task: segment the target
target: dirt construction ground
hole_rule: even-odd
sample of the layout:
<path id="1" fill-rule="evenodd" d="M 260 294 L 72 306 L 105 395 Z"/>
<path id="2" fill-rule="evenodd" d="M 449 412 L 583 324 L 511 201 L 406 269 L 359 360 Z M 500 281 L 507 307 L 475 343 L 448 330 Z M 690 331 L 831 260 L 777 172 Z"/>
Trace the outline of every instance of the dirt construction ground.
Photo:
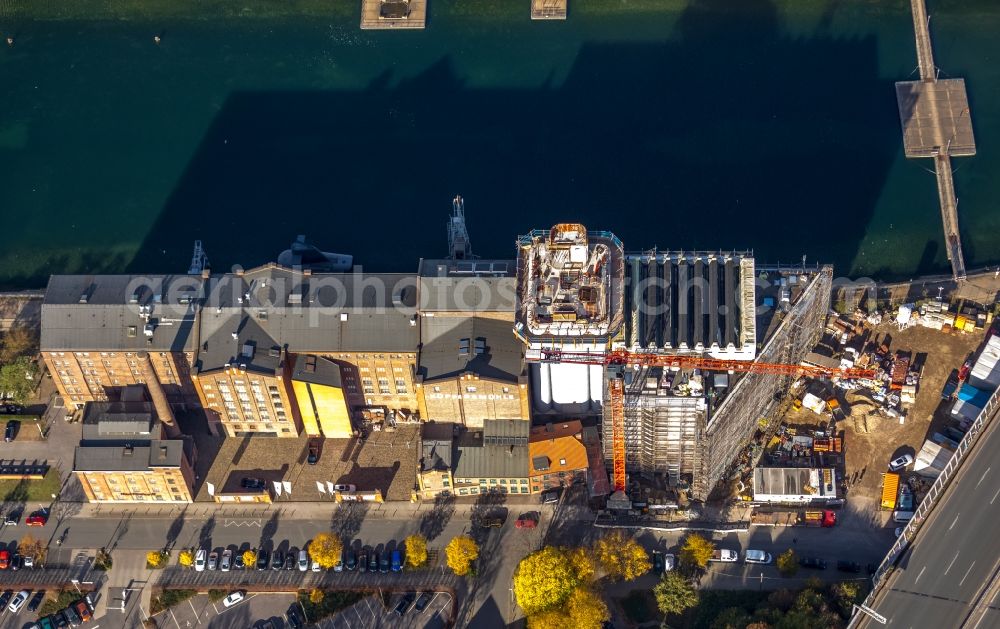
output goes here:
<path id="1" fill-rule="evenodd" d="M 985 338 L 985 331 L 980 330 L 973 333 L 948 333 L 918 326 L 900 332 L 892 324 L 880 326 L 876 331 L 880 337 L 888 332 L 892 338 L 890 351 L 910 351 L 915 355 L 926 352 L 926 360 L 914 405 L 908 409 L 903 425 L 894 419 L 885 417 L 868 423 L 868 434 L 855 431 L 855 422 L 850 419 L 839 424 L 844 430 L 847 480 L 850 484 L 856 472 L 860 479 L 849 487 L 848 502 L 858 509 L 870 511 L 873 520 L 887 522 L 889 513 L 876 514 L 881 493 L 881 473 L 886 472 L 889 461 L 902 454 L 909 453 L 915 457 L 926 437 L 947 425 L 950 404 L 942 400 L 940 394 L 952 370 L 959 368 L 970 354 L 978 348 Z"/>

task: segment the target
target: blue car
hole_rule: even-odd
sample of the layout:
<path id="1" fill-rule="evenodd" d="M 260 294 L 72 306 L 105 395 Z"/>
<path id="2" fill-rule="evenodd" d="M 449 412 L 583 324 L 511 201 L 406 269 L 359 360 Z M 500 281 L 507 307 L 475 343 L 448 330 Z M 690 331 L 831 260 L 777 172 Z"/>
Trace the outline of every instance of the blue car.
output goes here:
<path id="1" fill-rule="evenodd" d="M 399 550 L 393 550 L 391 556 L 391 570 L 394 572 L 398 572 L 402 570 L 401 558 L 401 554 Z"/>

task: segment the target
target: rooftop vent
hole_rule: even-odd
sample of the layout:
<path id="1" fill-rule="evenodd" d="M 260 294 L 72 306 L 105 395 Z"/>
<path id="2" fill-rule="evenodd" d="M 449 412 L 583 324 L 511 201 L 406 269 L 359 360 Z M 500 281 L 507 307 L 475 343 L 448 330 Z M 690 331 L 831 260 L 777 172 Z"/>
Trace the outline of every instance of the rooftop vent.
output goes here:
<path id="1" fill-rule="evenodd" d="M 128 326 L 127 332 L 127 336 L 130 338 L 135 338 L 137 335 L 137 326 L 133 325 L 132 326 Z"/>
<path id="2" fill-rule="evenodd" d="M 132 445 L 126 445 L 123 449 L 123 456 L 131 457 L 134 453 L 134 449 Z"/>
<path id="3" fill-rule="evenodd" d="M 459 340 L 459 356 L 468 356 L 470 352 L 470 338 L 463 338 Z"/>
<path id="4" fill-rule="evenodd" d="M 486 349 L 486 341 L 484 337 L 479 337 L 475 339 L 474 351 L 475 355 L 485 354 Z"/>
<path id="5" fill-rule="evenodd" d="M 280 347 L 278 346 L 272 346 L 269 350 L 269 356 L 272 357 L 276 357 L 274 358 L 280 357 Z"/>
<path id="6" fill-rule="evenodd" d="M 255 347 L 254 343 L 248 342 L 243 344 L 242 349 L 242 355 L 248 359 L 252 359 L 254 357 Z"/>
<path id="7" fill-rule="evenodd" d="M 143 331 L 145 336 L 149 337 L 153 336 L 155 326 L 151 322 L 144 325 Z"/>
<path id="8" fill-rule="evenodd" d="M 239 336 L 237 331 L 235 331 L 231 333 L 231 335 L 234 340 L 238 340 Z"/>
<path id="9" fill-rule="evenodd" d="M 348 321 L 348 313 L 346 312 L 341 312 L 340 315 L 340 321 L 344 322 Z"/>
<path id="10" fill-rule="evenodd" d="M 532 464 L 536 471 L 545 471 L 550 469 L 550 459 L 546 456 L 540 456 L 532 458 Z"/>
<path id="11" fill-rule="evenodd" d="M 138 303 L 141 297 L 142 293 L 142 287 L 137 287 L 133 292 L 130 298 L 130 303 L 134 304 Z"/>

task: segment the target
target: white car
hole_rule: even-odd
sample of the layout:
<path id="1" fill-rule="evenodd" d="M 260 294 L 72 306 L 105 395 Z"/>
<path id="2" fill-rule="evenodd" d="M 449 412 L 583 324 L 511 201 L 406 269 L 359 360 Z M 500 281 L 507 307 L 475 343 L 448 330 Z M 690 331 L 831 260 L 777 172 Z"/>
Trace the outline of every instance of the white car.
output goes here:
<path id="1" fill-rule="evenodd" d="M 669 554 L 664 554 L 664 572 L 670 571 L 675 569 L 676 565 L 676 560 L 675 555 L 667 553 Z"/>
<path id="2" fill-rule="evenodd" d="M 8 610 L 13 614 L 17 614 L 30 596 L 30 592 L 26 590 L 21 590 L 8 605 Z"/>
<path id="3" fill-rule="evenodd" d="M 234 591 L 227 596 L 223 600 L 224 607 L 228 608 L 233 606 L 244 600 L 245 596 L 244 592 L 240 591 Z"/>
<path id="4" fill-rule="evenodd" d="M 298 556 L 298 567 L 299 571 L 306 572 L 309 568 L 309 561 L 307 551 L 303 549 L 299 551 Z"/>
<path id="5" fill-rule="evenodd" d="M 194 564 L 195 570 L 199 572 L 205 570 L 207 553 L 204 549 L 199 549 L 196 553 Z"/>
<path id="6" fill-rule="evenodd" d="M 772 558 L 771 554 L 760 550 L 745 550 L 745 563 L 762 564 L 769 564 L 772 562 Z"/>
<path id="7" fill-rule="evenodd" d="M 352 484 L 334 484 L 334 490 L 340 492 L 356 492 L 356 486 Z"/>
<path id="8" fill-rule="evenodd" d="M 889 470 L 892 472 L 897 472 L 904 469 L 913 462 L 913 456 L 909 454 L 905 454 L 891 461 L 889 465 Z"/>
<path id="9" fill-rule="evenodd" d="M 311 571 L 314 572 L 320 572 L 321 568 L 320 564 L 316 561 L 312 561 L 311 567 Z"/>
<path id="10" fill-rule="evenodd" d="M 233 554 L 231 549 L 227 549 L 223 552 L 220 566 L 221 572 L 227 572 L 231 570 L 232 556 Z"/>

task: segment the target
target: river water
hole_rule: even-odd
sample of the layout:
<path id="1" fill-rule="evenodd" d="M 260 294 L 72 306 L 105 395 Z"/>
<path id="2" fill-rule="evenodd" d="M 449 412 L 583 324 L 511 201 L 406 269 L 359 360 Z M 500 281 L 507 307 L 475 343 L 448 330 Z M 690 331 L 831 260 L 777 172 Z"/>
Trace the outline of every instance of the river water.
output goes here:
<path id="1" fill-rule="evenodd" d="M 194 239 L 202 239 L 214 269 L 254 265 L 274 258 L 299 232 L 329 251 L 351 253 L 366 270 L 413 270 L 418 258 L 445 254 L 445 223 L 454 194 L 464 195 L 474 252 L 483 257 L 511 257 L 516 234 L 566 220 L 616 232 L 630 249 L 753 249 L 762 262 L 832 261 L 839 273 L 887 278 L 947 270 L 932 163 L 904 158 L 892 83 L 917 76 L 908 1 L 572 0 L 566 23 L 528 21 L 528 0 L 431 2 L 429 28 L 419 32 L 363 32 L 358 29 L 359 7 L 319 9 L 308 0 L 309 16 L 213 13 L 221 3 L 205 2 L 208 19 L 190 20 L 174 11 L 129 13 L 130 1 L 79 0 L 99 8 L 80 16 L 54 0 L 0 0 L 0 33 L 15 35 L 15 46 L 0 48 L 0 213 L 5 237 L 0 252 L 0 288 L 40 287 L 49 273 L 186 271 Z M 969 269 L 1000 261 L 999 214 L 995 209 L 996 140 L 1000 138 L 1000 5 L 990 0 L 930 2 L 935 55 L 943 75 L 967 79 L 979 155 L 955 160 L 963 241 Z"/>

